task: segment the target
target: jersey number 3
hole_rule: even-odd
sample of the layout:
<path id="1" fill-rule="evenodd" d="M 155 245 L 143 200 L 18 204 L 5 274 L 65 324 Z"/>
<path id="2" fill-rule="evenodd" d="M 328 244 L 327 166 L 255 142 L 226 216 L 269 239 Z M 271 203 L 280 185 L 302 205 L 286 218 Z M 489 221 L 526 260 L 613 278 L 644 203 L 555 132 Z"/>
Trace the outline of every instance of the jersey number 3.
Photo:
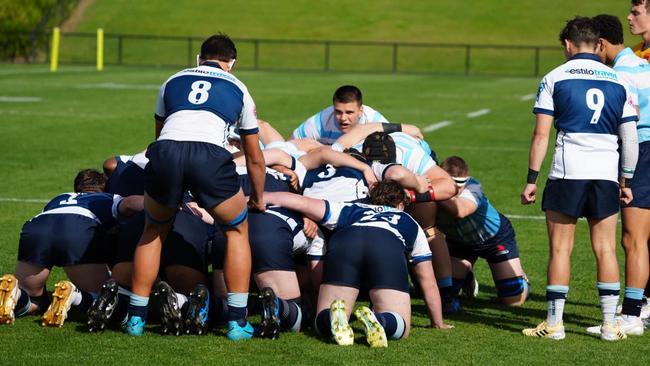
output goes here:
<path id="1" fill-rule="evenodd" d="M 211 89 L 212 85 L 209 81 L 202 80 L 198 80 L 191 84 L 191 91 L 188 96 L 188 101 L 191 103 L 196 105 L 205 103 L 209 97 L 208 91 Z"/>
<path id="2" fill-rule="evenodd" d="M 588 108 L 594 112 L 590 120 L 590 124 L 597 124 L 600 118 L 602 110 L 605 104 L 605 97 L 603 93 L 600 89 L 596 88 L 592 88 L 586 91 L 586 103 Z"/>

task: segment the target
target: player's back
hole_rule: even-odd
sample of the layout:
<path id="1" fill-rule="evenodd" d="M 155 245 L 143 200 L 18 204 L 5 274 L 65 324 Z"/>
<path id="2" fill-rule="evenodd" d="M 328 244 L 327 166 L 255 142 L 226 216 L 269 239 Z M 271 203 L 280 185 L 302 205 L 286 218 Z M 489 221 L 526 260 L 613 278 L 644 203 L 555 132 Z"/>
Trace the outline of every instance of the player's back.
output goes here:
<path id="1" fill-rule="evenodd" d="M 345 167 L 335 167 L 331 165 L 327 165 L 319 168 L 310 170 L 305 172 L 303 177 L 299 177 L 301 181 L 302 193 L 306 197 L 331 200 L 339 202 L 363 202 L 368 198 L 369 187 L 362 172 L 353 168 Z"/>
<path id="2" fill-rule="evenodd" d="M 116 224 L 117 210 L 117 206 L 121 200 L 120 196 L 110 194 L 108 193 L 100 192 L 98 193 L 67 193 L 61 194 L 52 199 L 45 207 L 40 215 L 53 214 L 73 214 L 85 216 L 93 219 L 106 226 L 110 226 Z"/>

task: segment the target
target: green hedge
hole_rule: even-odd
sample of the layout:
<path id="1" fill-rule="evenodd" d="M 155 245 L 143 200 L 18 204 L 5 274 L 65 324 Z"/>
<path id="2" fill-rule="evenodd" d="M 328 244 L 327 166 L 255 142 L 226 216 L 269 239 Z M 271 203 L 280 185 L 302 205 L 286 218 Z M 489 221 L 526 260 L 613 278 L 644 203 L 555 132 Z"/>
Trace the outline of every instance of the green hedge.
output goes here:
<path id="1" fill-rule="evenodd" d="M 47 44 L 47 37 L 43 33 L 50 28 L 61 24 L 71 13 L 79 0 L 2 0 L 0 4 L 0 59 L 11 61 L 31 61 L 35 58 L 42 56 Z"/>

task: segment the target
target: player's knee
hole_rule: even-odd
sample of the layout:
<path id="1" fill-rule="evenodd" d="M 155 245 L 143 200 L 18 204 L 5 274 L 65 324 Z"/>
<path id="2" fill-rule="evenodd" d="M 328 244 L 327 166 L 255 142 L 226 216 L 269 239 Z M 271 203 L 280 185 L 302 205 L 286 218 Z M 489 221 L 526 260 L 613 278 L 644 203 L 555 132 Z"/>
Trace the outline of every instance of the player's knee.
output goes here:
<path id="1" fill-rule="evenodd" d="M 506 305 L 520 305 L 524 303 L 528 295 L 528 284 L 523 276 L 519 276 L 495 281 L 498 296 L 501 302 Z"/>
<path id="2" fill-rule="evenodd" d="M 232 230 L 240 228 L 242 224 L 246 222 L 248 215 L 248 209 L 246 206 L 236 217 L 229 221 L 225 223 L 221 223 L 220 226 L 223 231 Z"/>

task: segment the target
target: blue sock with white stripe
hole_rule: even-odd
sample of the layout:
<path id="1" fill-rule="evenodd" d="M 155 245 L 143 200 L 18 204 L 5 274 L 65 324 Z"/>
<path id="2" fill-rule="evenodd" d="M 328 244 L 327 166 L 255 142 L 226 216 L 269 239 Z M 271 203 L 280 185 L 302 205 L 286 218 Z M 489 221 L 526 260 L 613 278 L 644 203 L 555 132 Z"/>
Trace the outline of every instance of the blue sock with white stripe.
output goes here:
<path id="1" fill-rule="evenodd" d="M 242 327 L 246 325 L 247 306 L 248 298 L 248 293 L 233 293 L 229 292 L 227 295 L 227 302 L 228 310 L 227 321 L 236 321 Z"/>
<path id="2" fill-rule="evenodd" d="M 564 307 L 569 289 L 569 286 L 559 285 L 549 285 L 546 287 L 547 309 L 547 322 L 552 328 L 562 321 Z"/>
<path id="3" fill-rule="evenodd" d="M 619 300 L 620 292 L 620 283 L 616 282 L 612 283 L 598 282 L 597 285 L 599 296 L 600 305 L 603 318 L 603 322 L 613 323 L 617 305 Z"/>
<path id="4" fill-rule="evenodd" d="M 129 317 L 136 316 L 140 317 L 144 321 L 146 321 L 148 313 L 148 307 L 149 297 L 145 297 L 137 295 L 132 293 L 130 299 L 129 303 L 128 310 Z"/>
<path id="5" fill-rule="evenodd" d="M 405 333 L 406 327 L 405 320 L 398 314 L 394 312 L 385 312 L 381 313 L 375 313 L 375 316 L 384 329 L 387 337 L 396 340 L 402 338 Z"/>
<path id="6" fill-rule="evenodd" d="M 438 286 L 441 297 L 444 297 L 455 296 L 453 292 L 453 280 L 451 276 L 446 276 L 448 277 L 442 277 L 438 279 L 437 280 L 437 286 Z"/>
<path id="7" fill-rule="evenodd" d="M 640 288 L 636 288 L 626 287 L 625 290 L 622 308 L 622 314 L 632 316 L 639 317 L 641 313 L 641 309 L 643 304 L 644 289 Z"/>

